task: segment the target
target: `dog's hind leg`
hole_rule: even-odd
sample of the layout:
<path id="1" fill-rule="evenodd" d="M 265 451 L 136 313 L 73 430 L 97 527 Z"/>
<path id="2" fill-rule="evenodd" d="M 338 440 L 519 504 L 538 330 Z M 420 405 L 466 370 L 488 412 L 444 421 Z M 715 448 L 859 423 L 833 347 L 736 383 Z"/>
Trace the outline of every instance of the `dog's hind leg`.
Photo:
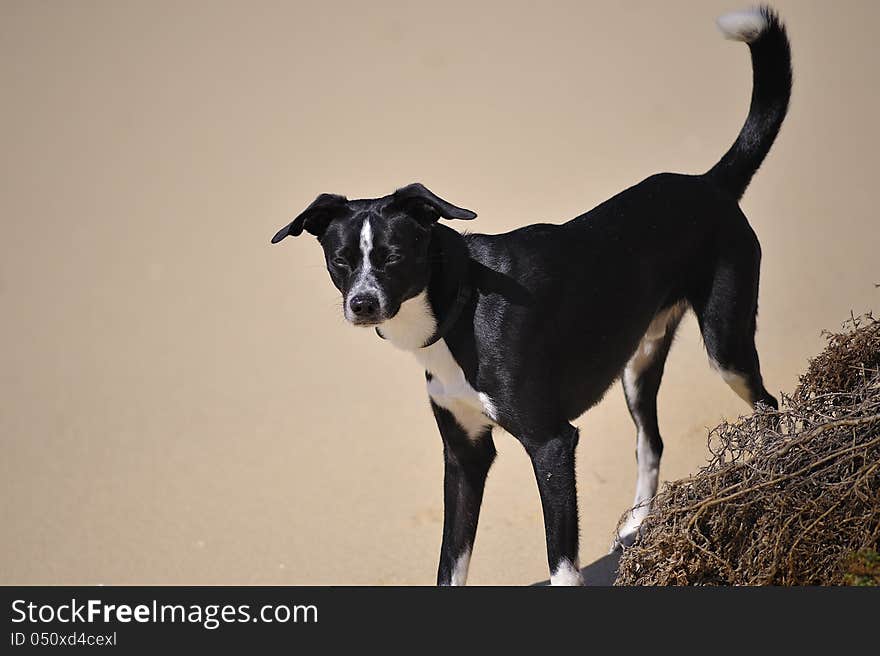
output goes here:
<path id="1" fill-rule="evenodd" d="M 751 406 L 761 403 L 774 409 L 778 409 L 778 402 L 764 387 L 755 340 L 760 257 L 760 246 L 750 229 L 729 240 L 729 250 L 719 258 L 709 291 L 693 302 L 712 368 L 718 371 L 726 383 Z"/>
<path id="2" fill-rule="evenodd" d="M 490 426 L 482 427 L 479 435 L 471 435 L 460 425 L 451 412 L 432 401 L 431 405 L 443 440 L 445 468 L 444 481 L 444 518 L 442 544 L 437 579 L 438 586 L 465 585 L 476 532 L 486 477 L 496 454 Z"/>
<path id="3" fill-rule="evenodd" d="M 659 477 L 659 468 L 663 445 L 658 424 L 657 397 L 668 353 L 674 338 L 675 332 L 685 310 L 685 304 L 676 304 L 659 313 L 652 322 L 624 370 L 622 380 L 627 405 L 637 430 L 637 482 L 633 507 L 628 513 L 620 528 L 612 549 L 632 542 L 639 526 L 650 509 L 650 501 L 656 493 Z"/>

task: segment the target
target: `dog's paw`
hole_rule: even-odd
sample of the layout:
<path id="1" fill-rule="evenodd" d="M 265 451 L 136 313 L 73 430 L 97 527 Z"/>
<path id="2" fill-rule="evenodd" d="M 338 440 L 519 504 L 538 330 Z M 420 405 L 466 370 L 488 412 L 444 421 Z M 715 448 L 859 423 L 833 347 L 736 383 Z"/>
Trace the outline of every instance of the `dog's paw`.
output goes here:
<path id="1" fill-rule="evenodd" d="M 629 547 L 634 543 L 638 535 L 638 528 L 628 532 L 619 534 L 612 542 L 609 550 L 609 554 L 620 552 Z"/>

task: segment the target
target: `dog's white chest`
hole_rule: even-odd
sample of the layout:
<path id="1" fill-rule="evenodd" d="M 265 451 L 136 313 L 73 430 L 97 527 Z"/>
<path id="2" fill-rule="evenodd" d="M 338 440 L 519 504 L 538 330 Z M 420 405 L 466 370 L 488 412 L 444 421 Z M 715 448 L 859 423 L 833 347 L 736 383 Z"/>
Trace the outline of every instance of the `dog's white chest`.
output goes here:
<path id="1" fill-rule="evenodd" d="M 404 303 L 395 317 L 383 324 L 380 329 L 383 336 L 399 348 L 413 352 L 418 362 L 432 375 L 427 384 L 428 394 L 437 405 L 451 412 L 461 427 L 473 438 L 478 437 L 486 427 L 492 425 L 496 410 L 490 398 L 474 389 L 468 382 L 443 339 L 426 348 L 420 348 L 434 333 L 436 323 L 424 292 L 418 296 Z"/>
<path id="2" fill-rule="evenodd" d="M 492 425 L 495 409 L 488 396 L 475 390 L 467 381 L 462 370 L 455 360 L 445 342 L 442 338 L 435 345 L 415 351 L 416 360 L 431 374 L 431 379 L 427 384 L 428 394 L 437 405 L 451 412 L 459 424 L 472 439 L 478 437 L 486 426 Z"/>
<path id="3" fill-rule="evenodd" d="M 429 395 L 440 405 L 444 407 L 449 404 L 454 403 L 464 404 L 482 412 L 483 408 L 479 393 L 467 382 L 462 370 L 454 359 L 445 342 L 442 338 L 435 345 L 415 351 L 415 357 L 419 362 L 432 376 L 427 386 Z"/>

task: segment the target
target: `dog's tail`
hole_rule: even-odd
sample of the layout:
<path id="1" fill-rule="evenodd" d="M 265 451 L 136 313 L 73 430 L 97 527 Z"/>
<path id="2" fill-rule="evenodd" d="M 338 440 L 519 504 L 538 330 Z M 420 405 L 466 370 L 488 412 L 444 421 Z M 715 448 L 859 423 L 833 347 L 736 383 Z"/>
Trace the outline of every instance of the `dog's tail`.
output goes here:
<path id="1" fill-rule="evenodd" d="M 763 7 L 727 14 L 718 19 L 718 27 L 727 38 L 747 43 L 750 49 L 753 69 L 753 87 L 749 114 L 735 142 L 714 167 L 705 175 L 733 195 L 737 200 L 741 198 L 753 176 L 765 158 L 776 138 L 787 112 L 791 93 L 792 79 L 790 46 L 784 26 L 771 8 Z"/>

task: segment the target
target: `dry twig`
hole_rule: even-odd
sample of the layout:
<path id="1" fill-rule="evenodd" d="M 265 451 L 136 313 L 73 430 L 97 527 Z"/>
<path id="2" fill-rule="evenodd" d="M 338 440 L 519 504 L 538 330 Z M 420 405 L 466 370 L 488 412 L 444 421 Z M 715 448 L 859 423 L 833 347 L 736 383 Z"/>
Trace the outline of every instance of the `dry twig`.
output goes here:
<path id="1" fill-rule="evenodd" d="M 723 423 L 709 433 L 710 462 L 694 476 L 665 485 L 655 499 L 637 541 L 621 557 L 617 585 L 703 585 L 815 585 L 843 583 L 846 566 L 854 551 L 877 548 L 880 537 L 880 322 L 869 315 L 848 319 L 843 333 L 827 334 L 828 347 L 812 361 L 794 393 L 783 399 L 781 411 L 760 410 L 734 423 Z"/>

